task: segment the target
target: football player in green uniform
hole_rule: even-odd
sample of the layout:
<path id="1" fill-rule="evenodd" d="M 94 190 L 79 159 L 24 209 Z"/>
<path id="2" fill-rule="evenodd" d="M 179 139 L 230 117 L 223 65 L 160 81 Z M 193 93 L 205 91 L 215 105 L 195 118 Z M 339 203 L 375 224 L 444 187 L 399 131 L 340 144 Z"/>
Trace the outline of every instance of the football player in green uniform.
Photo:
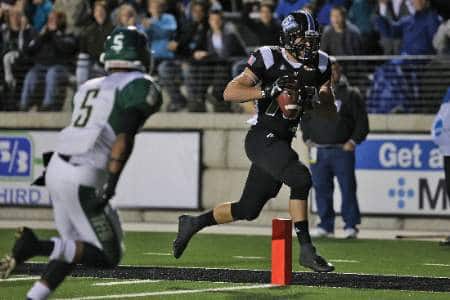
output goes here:
<path id="1" fill-rule="evenodd" d="M 59 133 L 59 138 L 54 152 L 46 168 L 45 183 L 51 195 L 55 222 L 59 235 L 49 240 L 40 240 L 31 229 L 24 227 L 20 228 L 11 255 L 2 260 L 0 266 L 0 275 L 5 279 L 16 266 L 35 256 L 49 256 L 49 262 L 43 275 L 28 292 L 27 299 L 46 299 L 61 283 L 77 264 L 107 268 L 117 266 L 122 256 L 122 236 L 120 223 L 116 212 L 108 203 L 113 196 L 120 175 L 132 151 L 135 135 L 150 115 L 158 111 L 162 101 L 159 88 L 147 73 L 151 58 L 146 36 L 134 27 L 119 27 L 114 30 L 106 40 L 103 58 L 108 75 L 90 80 L 80 86 L 73 99 L 73 112 L 70 124 Z"/>

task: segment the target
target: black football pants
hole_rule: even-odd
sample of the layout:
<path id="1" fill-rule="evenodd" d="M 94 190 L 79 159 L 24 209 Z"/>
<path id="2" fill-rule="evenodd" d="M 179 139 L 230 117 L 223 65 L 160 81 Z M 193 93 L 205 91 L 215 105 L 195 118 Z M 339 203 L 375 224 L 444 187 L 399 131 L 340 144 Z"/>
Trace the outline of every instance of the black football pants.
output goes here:
<path id="1" fill-rule="evenodd" d="M 300 162 L 297 154 L 291 147 L 291 139 L 281 139 L 267 129 L 253 126 L 249 131 L 246 137 L 245 144 L 245 148 L 247 155 L 252 163 L 240 201 L 231 205 L 232 215 L 235 220 L 245 219 L 252 220 L 256 218 L 268 200 L 275 197 L 278 193 L 283 183 L 287 185 L 291 188 L 291 199 L 297 199 L 306 200 L 312 184 L 309 170 Z"/>

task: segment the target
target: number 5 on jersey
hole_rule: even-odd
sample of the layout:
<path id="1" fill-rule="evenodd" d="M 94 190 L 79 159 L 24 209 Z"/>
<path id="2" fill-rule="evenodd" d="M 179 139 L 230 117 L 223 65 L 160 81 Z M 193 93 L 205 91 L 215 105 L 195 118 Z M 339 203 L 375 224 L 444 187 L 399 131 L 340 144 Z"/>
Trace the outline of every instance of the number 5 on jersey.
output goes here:
<path id="1" fill-rule="evenodd" d="M 91 89 L 93 90 L 88 90 L 82 103 L 76 118 L 75 117 L 75 121 L 73 125 L 75 127 L 85 127 L 88 122 L 91 115 L 93 106 L 92 101 L 96 98 L 99 91 L 98 89 Z"/>

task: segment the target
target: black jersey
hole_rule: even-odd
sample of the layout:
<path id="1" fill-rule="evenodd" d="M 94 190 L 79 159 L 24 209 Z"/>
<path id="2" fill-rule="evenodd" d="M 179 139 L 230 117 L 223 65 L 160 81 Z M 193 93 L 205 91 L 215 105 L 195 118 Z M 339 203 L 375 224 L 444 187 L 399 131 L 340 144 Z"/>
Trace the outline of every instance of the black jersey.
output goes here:
<path id="1" fill-rule="evenodd" d="M 329 80 L 331 76 L 331 63 L 327 54 L 321 51 L 319 51 L 316 57 L 307 65 L 300 63 L 296 63 L 288 60 L 286 50 L 280 47 L 272 47 L 264 46 L 252 53 L 247 63 L 247 67 L 258 77 L 262 86 L 266 86 L 272 84 L 278 78 L 285 75 L 296 76 L 300 83 L 300 90 L 308 90 L 308 96 L 312 97 L 311 88 L 316 97 L 321 86 Z M 282 138 L 291 138 L 295 135 L 301 115 L 294 119 L 286 119 L 279 108 L 276 99 L 268 98 L 256 101 L 257 109 L 257 115 L 251 122 L 256 126 L 260 126 L 269 129 Z"/>

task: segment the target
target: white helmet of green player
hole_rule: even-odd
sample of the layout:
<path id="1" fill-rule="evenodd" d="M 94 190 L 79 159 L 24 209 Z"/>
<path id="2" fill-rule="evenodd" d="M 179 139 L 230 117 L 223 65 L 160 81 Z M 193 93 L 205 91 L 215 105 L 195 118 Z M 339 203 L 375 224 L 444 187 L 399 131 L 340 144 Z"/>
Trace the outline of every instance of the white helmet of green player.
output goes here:
<path id="1" fill-rule="evenodd" d="M 149 43 L 146 35 L 133 26 L 126 27 L 116 27 L 107 38 L 104 44 L 104 52 L 101 60 L 104 62 L 106 71 L 113 69 L 132 69 L 144 71 L 147 71 L 150 66 L 151 56 L 151 52 L 149 48 Z"/>

